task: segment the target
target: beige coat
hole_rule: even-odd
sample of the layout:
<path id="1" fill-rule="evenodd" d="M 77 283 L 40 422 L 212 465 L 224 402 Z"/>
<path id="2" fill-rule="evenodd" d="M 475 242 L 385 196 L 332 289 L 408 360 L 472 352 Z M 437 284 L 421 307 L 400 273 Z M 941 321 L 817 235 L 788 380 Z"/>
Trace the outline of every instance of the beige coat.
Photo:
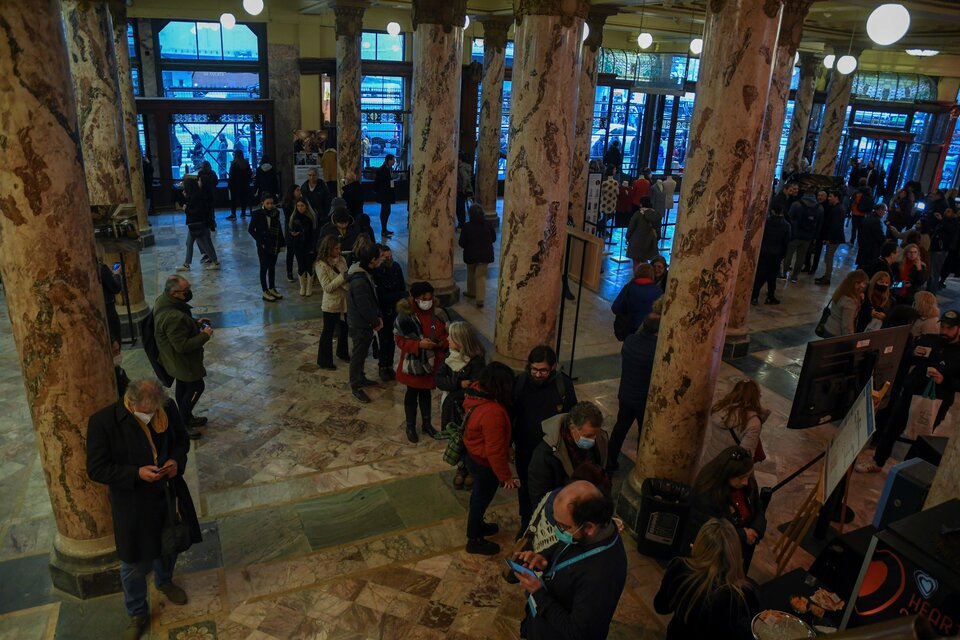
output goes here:
<path id="1" fill-rule="evenodd" d="M 315 271 L 319 282 L 323 290 L 322 311 L 330 313 L 347 313 L 347 284 L 345 279 L 347 272 L 347 265 L 345 260 L 341 255 L 334 266 L 323 260 L 318 260 L 315 264 Z"/>

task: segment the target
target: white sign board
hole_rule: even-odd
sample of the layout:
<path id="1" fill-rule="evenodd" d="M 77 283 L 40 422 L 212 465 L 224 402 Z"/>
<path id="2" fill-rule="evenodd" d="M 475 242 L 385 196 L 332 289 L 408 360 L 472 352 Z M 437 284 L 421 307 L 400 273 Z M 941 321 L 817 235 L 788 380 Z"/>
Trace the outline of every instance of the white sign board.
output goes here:
<path id="1" fill-rule="evenodd" d="M 821 501 L 826 499 L 844 478 L 847 472 L 869 440 L 875 429 L 874 418 L 874 407 L 872 395 L 873 379 L 871 375 L 858 397 L 840 424 L 832 440 L 827 447 L 823 471 L 823 490 Z"/>
<path id="2" fill-rule="evenodd" d="M 598 219 L 600 196 L 602 177 L 602 173 L 588 173 L 588 188 L 586 197 L 585 222 L 595 230 Z"/>

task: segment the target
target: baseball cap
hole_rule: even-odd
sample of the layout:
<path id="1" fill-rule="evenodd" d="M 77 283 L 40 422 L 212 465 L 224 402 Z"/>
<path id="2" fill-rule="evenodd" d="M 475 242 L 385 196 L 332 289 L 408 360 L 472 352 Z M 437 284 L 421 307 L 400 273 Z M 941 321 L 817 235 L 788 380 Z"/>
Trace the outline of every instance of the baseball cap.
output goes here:
<path id="1" fill-rule="evenodd" d="M 955 326 L 960 326 L 960 313 L 955 310 L 948 310 L 942 314 L 941 319 L 941 325 Z"/>

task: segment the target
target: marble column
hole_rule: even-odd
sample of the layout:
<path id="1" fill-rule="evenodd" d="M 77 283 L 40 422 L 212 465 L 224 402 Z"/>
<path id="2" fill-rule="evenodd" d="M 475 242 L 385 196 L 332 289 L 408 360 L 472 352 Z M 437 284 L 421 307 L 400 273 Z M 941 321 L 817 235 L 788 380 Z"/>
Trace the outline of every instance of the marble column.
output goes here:
<path id="1" fill-rule="evenodd" d="M 132 207 L 134 202 L 127 158 L 120 84 L 111 15 L 106 0 L 62 0 L 61 4 L 77 110 L 80 129 L 79 134 L 89 201 L 94 217 L 104 223 L 119 206 Z M 136 321 L 148 310 L 144 299 L 139 251 L 132 249 L 123 251 L 130 309 L 135 321 L 131 331 L 135 331 Z M 122 320 L 126 322 L 126 304 L 119 295 L 117 301 Z"/>
<path id="2" fill-rule="evenodd" d="M 714 0 L 707 5 L 703 53 L 690 129 L 691 135 L 677 221 L 677 237 L 674 244 L 653 374 L 636 466 L 630 475 L 630 484 L 637 492 L 645 478 L 665 478 L 691 483 L 700 454 L 720 363 L 725 330 L 744 240 L 746 214 L 737 204 L 750 201 L 754 179 L 754 168 L 759 150 L 781 13 L 780 1 Z"/>
<path id="3" fill-rule="evenodd" d="M 143 151 L 140 146 L 137 122 L 137 110 L 131 72 L 127 35 L 128 20 L 125 1 L 119 0 L 111 0 L 109 7 L 112 19 L 114 38 L 114 48 L 116 53 L 125 143 L 132 198 L 136 211 L 140 237 L 143 246 L 152 246 L 155 241 L 148 217 L 145 188 L 143 180 L 142 159 Z"/>
<path id="4" fill-rule="evenodd" d="M 289 143 L 291 133 L 301 125 L 300 76 L 298 63 L 300 56 L 299 44 L 267 43 L 270 99 L 274 101 L 274 116 L 276 147 L 268 151 L 280 174 L 281 181 L 279 197 L 283 198 L 294 181 L 294 166 L 292 149 Z"/>
<path id="5" fill-rule="evenodd" d="M 827 91 L 827 95 L 822 122 L 817 143 L 814 161 L 814 174 L 834 176 L 842 131 L 850 100 L 853 74 L 840 74 L 835 67 L 832 71 Z"/>
<path id="6" fill-rule="evenodd" d="M 459 152 L 471 159 L 475 157 L 477 146 L 477 136 L 476 125 L 479 106 L 478 99 L 483 72 L 483 65 L 473 60 L 470 64 L 464 66 L 461 73 L 461 85 L 458 145 Z"/>
<path id="7" fill-rule="evenodd" d="M 793 113 L 783 165 L 785 173 L 799 168 L 805 147 L 806 139 L 812 110 L 817 78 L 822 66 L 822 55 L 814 53 L 800 52 L 800 70 L 798 86 L 795 97 Z"/>
<path id="8" fill-rule="evenodd" d="M 413 62 L 413 99 L 412 156 L 410 180 L 408 281 L 429 281 L 445 305 L 455 302 L 460 294 L 453 277 L 453 255 L 458 157 L 458 143 L 464 19 L 466 0 L 413 0 L 414 43 Z"/>
<path id="9" fill-rule="evenodd" d="M 574 135 L 582 34 L 589 7 L 588 1 L 544 0 L 533 2 L 514 0 L 514 12 L 518 21 L 513 71 L 509 145 L 504 198 L 499 280 L 494 343 L 497 353 L 507 358 L 524 360 L 532 347 L 555 342 L 561 291 L 562 257 L 565 249 L 568 203 L 570 192 L 570 161 Z"/>
<path id="10" fill-rule="evenodd" d="M 92 225 L 80 149 L 78 123 L 58 1 L 38 0 L 28 3 L 0 2 L 0 111 L 3 115 L 4 144 L 0 144 L 0 184 L 4 185 L 0 206 L 0 267 L 13 334 L 57 531 L 50 567 L 55 586 L 81 598 L 118 590 L 113 534 L 106 488 L 87 479 L 85 447 L 87 418 L 117 399 L 102 294 L 95 257 Z M 36 259 L 40 250 L 46 259 Z"/>
<path id="11" fill-rule="evenodd" d="M 475 186 L 475 201 L 483 207 L 489 219 L 497 219 L 498 173 L 501 150 L 500 146 L 505 58 L 505 49 L 507 41 L 507 32 L 513 21 L 512 17 L 498 16 L 487 16 L 479 18 L 484 27 L 484 58 L 481 91 L 480 117 Z"/>
<path id="12" fill-rule="evenodd" d="M 334 6 L 336 34 L 337 116 L 337 155 L 340 178 L 348 172 L 352 172 L 359 178 L 361 174 L 362 154 L 360 112 L 361 66 L 361 40 L 365 3 L 339 3 Z"/>
<path id="13" fill-rule="evenodd" d="M 742 208 L 746 229 L 733 299 L 726 332 L 724 355 L 730 357 L 741 357 L 747 355 L 749 344 L 747 320 L 761 242 L 770 200 L 783 123 L 789 95 L 795 56 L 802 36 L 803 24 L 813 0 L 785 0 L 779 34 L 757 161 L 754 170 L 754 185 L 749 200 L 735 205 Z"/>
<path id="14" fill-rule="evenodd" d="M 583 44 L 579 74 L 579 84 L 574 141 L 571 158 L 569 202 L 573 204 L 570 212 L 576 229 L 583 229 L 584 223 L 590 148 L 593 126 L 599 53 L 602 42 L 604 24 L 608 17 L 616 14 L 616 8 L 608 6 L 592 7 L 587 20 L 590 32 Z"/>

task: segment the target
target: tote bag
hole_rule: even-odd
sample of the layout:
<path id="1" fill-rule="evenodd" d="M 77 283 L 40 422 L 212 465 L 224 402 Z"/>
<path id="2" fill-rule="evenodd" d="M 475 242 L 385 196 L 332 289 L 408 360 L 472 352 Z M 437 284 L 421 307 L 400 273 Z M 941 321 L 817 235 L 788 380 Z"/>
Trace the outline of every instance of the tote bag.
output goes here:
<path id="1" fill-rule="evenodd" d="M 932 434 L 942 400 L 936 398 L 935 381 L 931 378 L 928 382 L 922 394 L 912 396 L 906 430 L 907 437 L 914 440 L 921 436 Z"/>

